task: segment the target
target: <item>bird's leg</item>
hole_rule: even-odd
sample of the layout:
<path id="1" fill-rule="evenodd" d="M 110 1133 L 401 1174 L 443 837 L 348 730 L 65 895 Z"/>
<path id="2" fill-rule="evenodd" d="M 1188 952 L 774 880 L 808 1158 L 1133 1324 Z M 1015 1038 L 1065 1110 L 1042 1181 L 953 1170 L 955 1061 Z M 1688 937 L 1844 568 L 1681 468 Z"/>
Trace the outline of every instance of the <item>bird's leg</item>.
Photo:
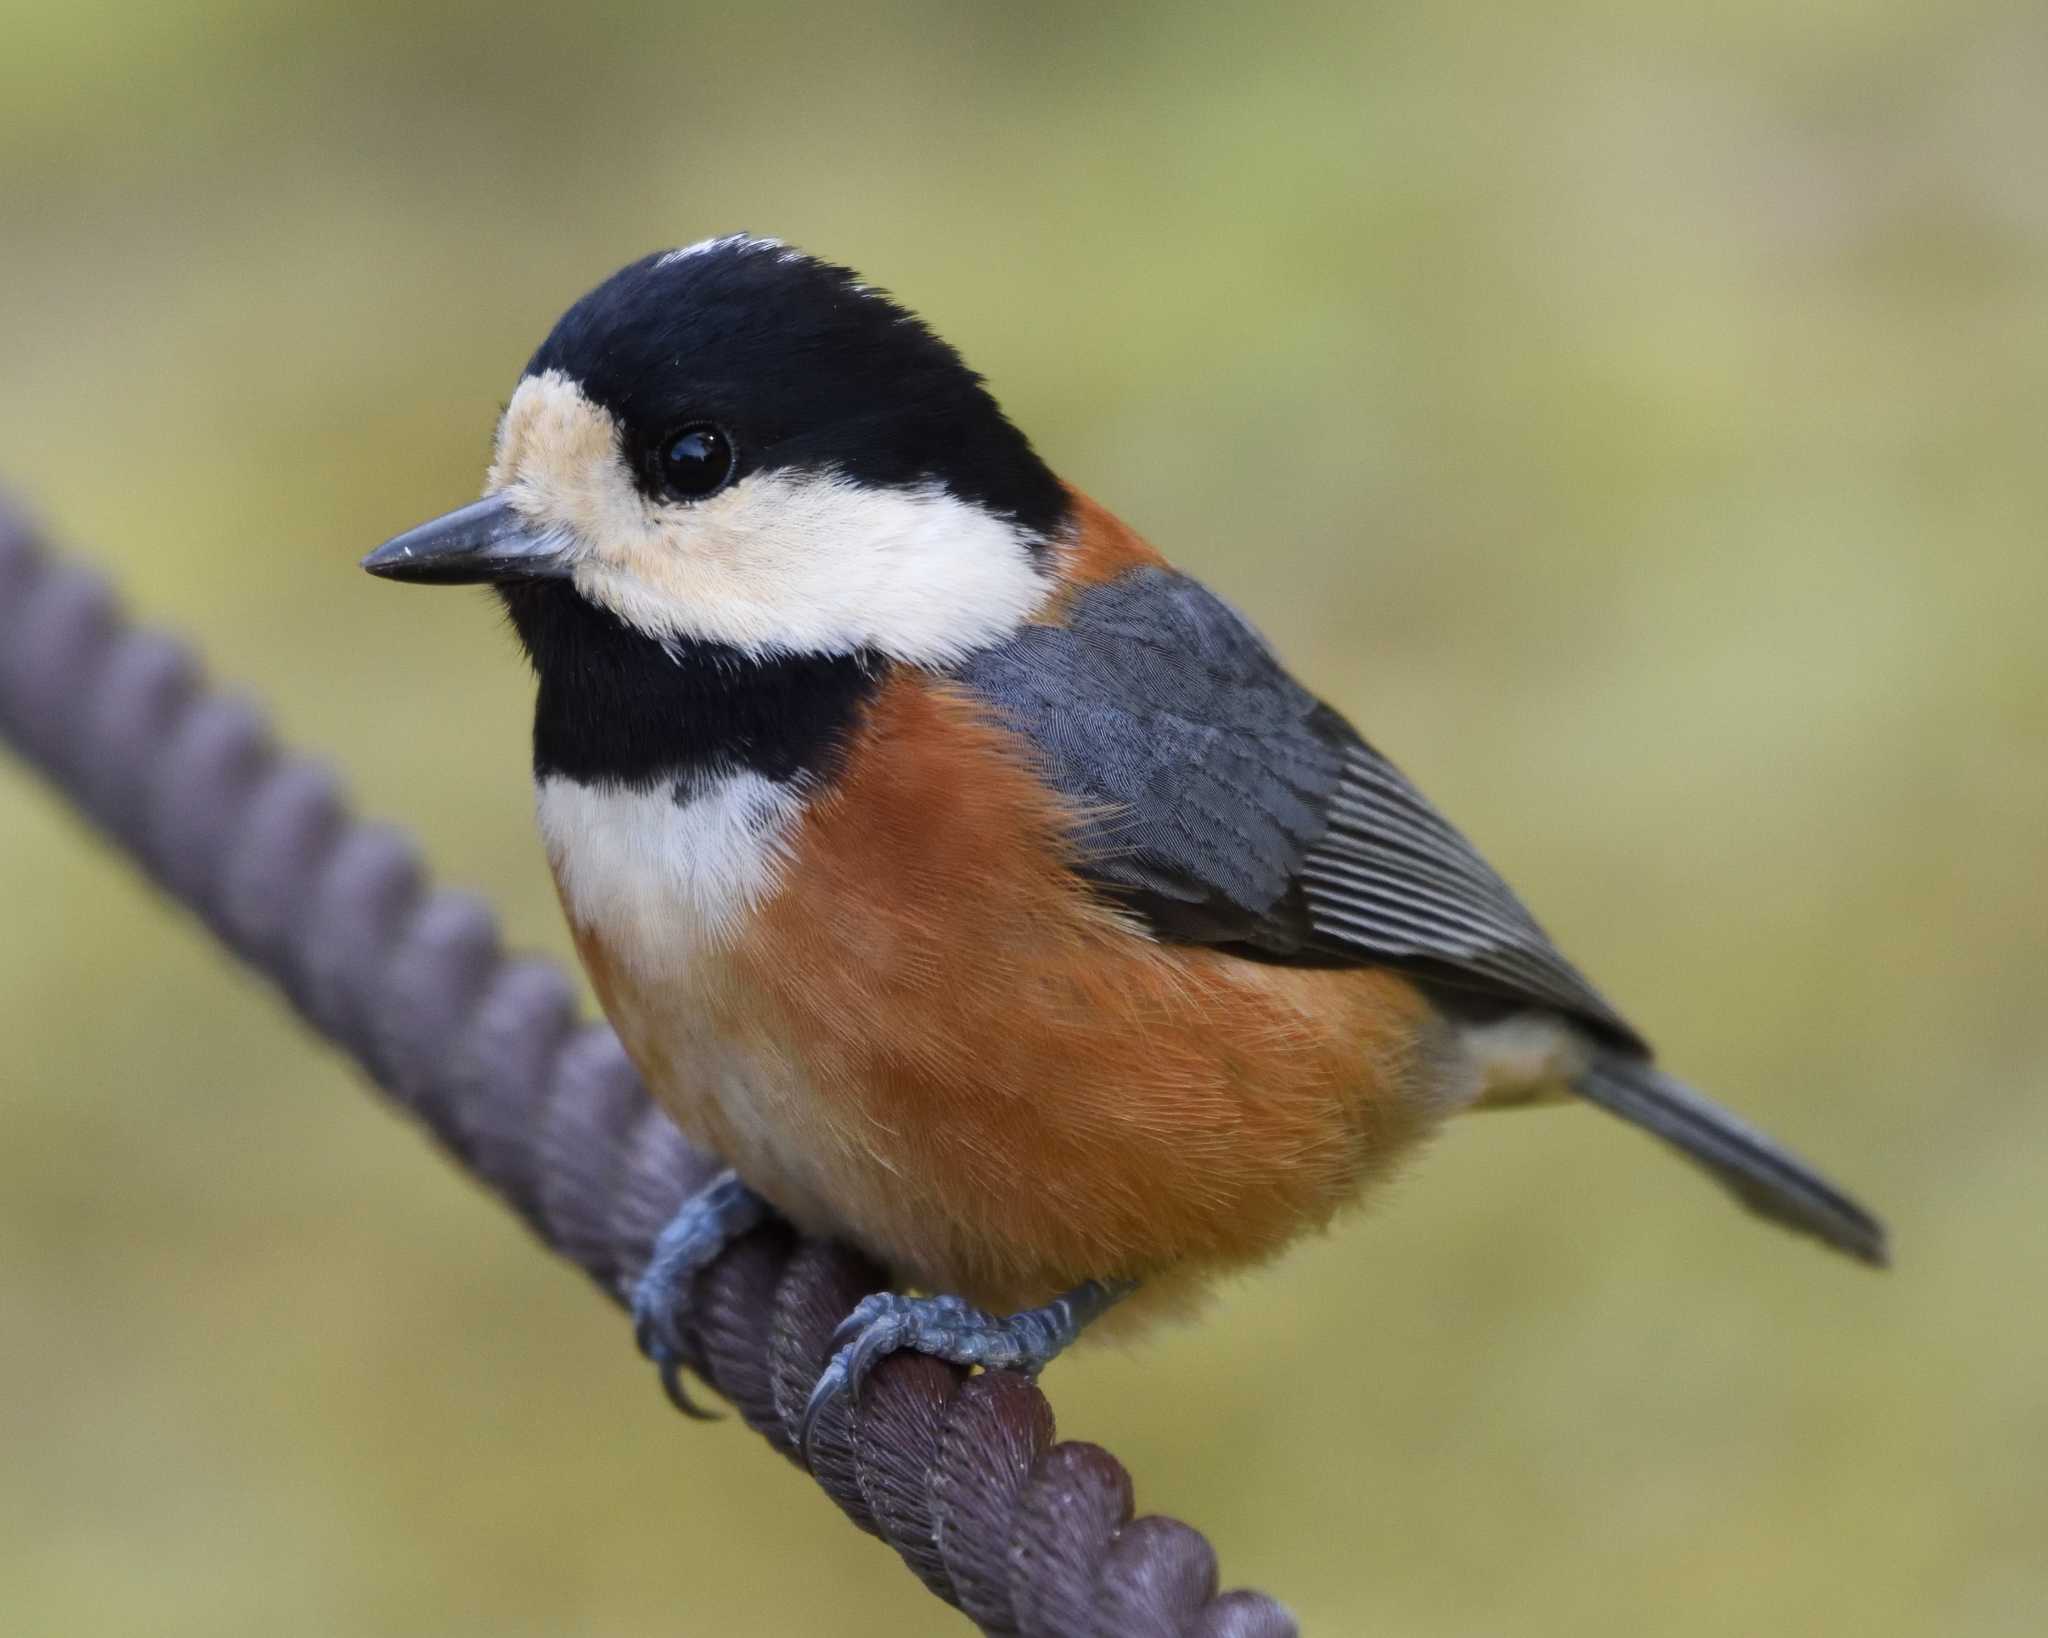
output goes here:
<path id="1" fill-rule="evenodd" d="M 1077 1338 L 1085 1327 L 1136 1288 L 1135 1280 L 1088 1281 L 1043 1306 L 1001 1317 L 972 1306 L 957 1296 L 914 1297 L 882 1291 L 865 1297 L 833 1333 L 833 1354 L 808 1400 L 799 1431 L 800 1445 L 808 1461 L 812 1434 L 821 1411 L 841 1395 L 856 1396 L 874 1365 L 891 1352 L 908 1350 L 968 1366 L 1016 1370 L 1033 1376 Z"/>
<path id="2" fill-rule="evenodd" d="M 695 1418 L 708 1419 L 713 1415 L 695 1405 L 683 1390 L 680 1377 L 684 1362 L 683 1333 L 694 1275 L 710 1264 L 731 1241 L 751 1230 L 768 1216 L 771 1208 L 728 1169 L 686 1200 L 657 1237 L 646 1266 L 631 1289 L 631 1306 L 639 1348 L 657 1365 L 665 1392 L 677 1409 Z"/>

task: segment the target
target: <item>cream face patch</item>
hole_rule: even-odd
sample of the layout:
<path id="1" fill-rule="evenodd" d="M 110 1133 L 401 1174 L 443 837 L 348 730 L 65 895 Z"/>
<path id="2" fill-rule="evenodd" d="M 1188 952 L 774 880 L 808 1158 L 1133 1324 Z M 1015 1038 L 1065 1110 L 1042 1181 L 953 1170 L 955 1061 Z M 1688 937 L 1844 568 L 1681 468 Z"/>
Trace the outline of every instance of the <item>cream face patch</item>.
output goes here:
<path id="1" fill-rule="evenodd" d="M 943 665 L 1012 633 L 1046 602 L 1053 582 L 1030 537 L 1007 519 L 965 501 L 935 483 L 909 488 L 866 487 L 831 471 L 758 471 L 701 502 L 663 502 L 636 486 L 617 421 L 558 371 L 522 380 L 502 421 L 487 489 L 506 494 L 535 530 L 570 548 L 577 591 L 647 636 L 721 642 L 751 655 L 873 653 L 914 664 Z"/>

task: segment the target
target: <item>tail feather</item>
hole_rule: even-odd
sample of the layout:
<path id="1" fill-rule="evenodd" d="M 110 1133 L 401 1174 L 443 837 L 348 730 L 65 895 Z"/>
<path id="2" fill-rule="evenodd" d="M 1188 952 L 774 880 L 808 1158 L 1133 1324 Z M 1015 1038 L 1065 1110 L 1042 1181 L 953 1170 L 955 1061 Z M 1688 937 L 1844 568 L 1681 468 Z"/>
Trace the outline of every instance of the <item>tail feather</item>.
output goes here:
<path id="1" fill-rule="evenodd" d="M 1578 1095 L 1656 1136 L 1711 1173 L 1748 1208 L 1783 1226 L 1810 1235 L 1867 1264 L 1884 1268 L 1889 1262 L 1886 1232 L 1881 1222 L 1789 1151 L 1647 1062 L 1604 1053 L 1573 1084 Z"/>

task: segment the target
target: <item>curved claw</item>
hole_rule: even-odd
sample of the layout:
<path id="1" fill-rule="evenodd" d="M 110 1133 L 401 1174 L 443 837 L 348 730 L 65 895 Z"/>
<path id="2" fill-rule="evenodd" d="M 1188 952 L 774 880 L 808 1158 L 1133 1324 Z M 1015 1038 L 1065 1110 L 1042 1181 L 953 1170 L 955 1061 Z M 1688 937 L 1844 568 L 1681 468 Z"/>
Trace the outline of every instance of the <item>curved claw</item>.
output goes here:
<path id="1" fill-rule="evenodd" d="M 797 1431 L 797 1443 L 800 1459 L 806 1468 L 815 1468 L 814 1443 L 818 1420 L 827 1406 L 848 1391 L 850 1378 L 842 1359 L 836 1354 L 821 1374 L 806 1402 Z"/>
<path id="2" fill-rule="evenodd" d="M 814 1434 L 824 1409 L 843 1396 L 854 1402 L 873 1368 L 891 1352 L 907 1349 L 962 1365 L 1015 1369 L 1033 1376 L 1072 1341 L 1087 1324 L 1135 1288 L 1130 1281 L 1090 1281 L 1042 1307 L 1007 1316 L 992 1316 L 956 1296 L 912 1297 L 881 1291 L 863 1298 L 832 1333 L 832 1353 L 806 1403 L 796 1432 L 799 1455 L 811 1466 Z"/>
<path id="3" fill-rule="evenodd" d="M 728 1170 L 686 1201 L 658 1237 L 646 1265 L 631 1287 L 630 1297 L 637 1347 L 656 1365 L 664 1394 L 681 1413 L 698 1420 L 717 1420 L 717 1414 L 696 1404 L 681 1385 L 687 1352 L 684 1339 L 694 1276 L 715 1260 L 729 1242 L 753 1228 L 768 1215 L 766 1204 Z"/>
<path id="4" fill-rule="evenodd" d="M 797 1442 L 800 1459 L 807 1468 L 815 1467 L 814 1445 L 818 1423 L 827 1407 L 843 1396 L 856 1394 L 858 1384 L 846 1360 L 836 1354 L 821 1374 L 807 1401 L 799 1422 Z"/>
<path id="5" fill-rule="evenodd" d="M 813 1439 L 818 1421 L 827 1406 L 843 1395 L 856 1398 L 868 1375 L 884 1356 L 904 1346 L 910 1333 L 903 1311 L 910 1301 L 883 1291 L 866 1296 L 836 1327 L 830 1340 L 832 1355 L 809 1396 L 798 1429 L 798 1447 L 806 1466 L 810 1464 Z M 965 1307 L 958 1298 L 931 1300 Z"/>
<path id="6" fill-rule="evenodd" d="M 682 1375 L 685 1365 L 680 1358 L 655 1358 L 658 1376 L 666 1398 L 677 1411 L 693 1420 L 707 1422 L 722 1420 L 722 1413 L 699 1405 L 691 1399 L 684 1386 Z"/>

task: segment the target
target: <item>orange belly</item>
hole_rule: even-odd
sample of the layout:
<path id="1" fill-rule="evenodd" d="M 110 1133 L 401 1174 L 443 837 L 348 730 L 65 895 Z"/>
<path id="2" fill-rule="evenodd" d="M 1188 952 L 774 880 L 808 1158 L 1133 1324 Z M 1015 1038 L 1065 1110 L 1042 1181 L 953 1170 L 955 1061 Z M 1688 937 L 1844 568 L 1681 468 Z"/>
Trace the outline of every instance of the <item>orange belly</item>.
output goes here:
<path id="1" fill-rule="evenodd" d="M 806 1229 L 845 1237 L 914 1283 L 1006 1310 L 1041 1301 L 1087 1277 L 1131 1276 L 1171 1289 L 1190 1274 L 1260 1260 L 1320 1224 L 1446 1113 L 1446 1039 L 1426 1001 L 1392 972 L 1290 968 L 1152 940 L 1094 898 L 1065 866 L 1066 814 L 1030 773 L 1010 736 L 941 684 L 902 676 L 884 687 L 849 750 L 844 771 L 793 821 L 774 888 L 679 967 L 625 952 L 563 892 L 582 954 L 606 1010 L 655 1094 L 690 1135 L 726 1156 L 752 1185 Z"/>

